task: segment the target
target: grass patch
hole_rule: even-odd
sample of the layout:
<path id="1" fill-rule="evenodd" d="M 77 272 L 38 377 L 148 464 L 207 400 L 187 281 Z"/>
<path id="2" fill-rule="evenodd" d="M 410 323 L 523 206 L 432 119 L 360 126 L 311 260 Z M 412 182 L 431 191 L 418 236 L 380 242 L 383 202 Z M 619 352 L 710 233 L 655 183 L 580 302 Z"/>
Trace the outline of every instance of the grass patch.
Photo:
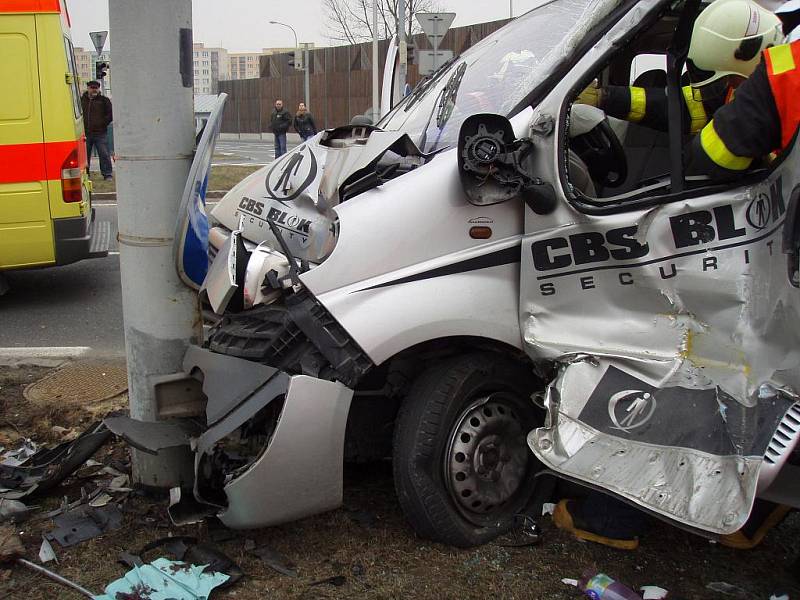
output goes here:
<path id="1" fill-rule="evenodd" d="M 210 190 L 216 191 L 221 190 L 225 191 L 229 190 L 249 175 L 262 167 L 257 165 L 251 166 L 216 166 L 212 167 L 208 188 Z"/>
<path id="2" fill-rule="evenodd" d="M 262 167 L 254 164 L 253 166 L 216 166 L 212 167 L 211 175 L 208 189 L 215 191 L 225 191 L 229 190 L 246 177 Z M 94 193 L 101 193 L 116 192 L 115 180 L 111 180 L 105 181 L 100 173 L 92 172 L 91 177 Z"/>

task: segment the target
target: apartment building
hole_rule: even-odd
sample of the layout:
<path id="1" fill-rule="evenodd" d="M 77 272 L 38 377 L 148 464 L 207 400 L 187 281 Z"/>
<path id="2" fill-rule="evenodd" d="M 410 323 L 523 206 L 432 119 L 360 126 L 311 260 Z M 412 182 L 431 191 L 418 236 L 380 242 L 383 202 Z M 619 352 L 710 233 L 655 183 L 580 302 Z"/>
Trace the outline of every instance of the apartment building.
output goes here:
<path id="1" fill-rule="evenodd" d="M 289 52 L 295 50 L 295 48 L 290 48 L 263 48 L 261 52 L 251 53 L 229 53 L 230 63 L 230 79 L 247 79 L 260 77 L 260 57 L 265 56 Z M 315 44 L 311 43 L 308 48 L 313 48 Z"/>
<path id="2" fill-rule="evenodd" d="M 216 94 L 218 90 L 218 81 L 230 79 L 230 63 L 227 50 L 223 48 L 206 47 L 203 43 L 195 43 L 193 46 L 194 94 Z"/>

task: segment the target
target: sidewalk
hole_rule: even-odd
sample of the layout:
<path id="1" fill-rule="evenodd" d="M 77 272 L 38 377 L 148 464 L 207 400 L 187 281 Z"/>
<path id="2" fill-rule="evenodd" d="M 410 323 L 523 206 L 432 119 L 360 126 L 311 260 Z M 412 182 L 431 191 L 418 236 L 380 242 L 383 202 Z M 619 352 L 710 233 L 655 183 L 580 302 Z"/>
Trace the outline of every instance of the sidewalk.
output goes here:
<path id="1" fill-rule="evenodd" d="M 261 133 L 219 133 L 219 140 L 228 141 L 262 141 L 270 144 L 274 144 L 274 135 L 269 132 L 265 132 Z M 299 145 L 302 141 L 298 133 L 287 133 L 287 145 Z"/>

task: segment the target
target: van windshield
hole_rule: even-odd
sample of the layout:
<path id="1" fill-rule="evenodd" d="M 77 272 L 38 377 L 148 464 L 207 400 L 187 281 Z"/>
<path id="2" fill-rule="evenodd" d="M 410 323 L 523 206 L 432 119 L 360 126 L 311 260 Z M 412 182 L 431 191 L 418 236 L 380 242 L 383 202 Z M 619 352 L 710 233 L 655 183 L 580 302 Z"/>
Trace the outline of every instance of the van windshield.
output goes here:
<path id="1" fill-rule="evenodd" d="M 483 112 L 507 115 L 559 64 L 568 57 L 590 29 L 619 4 L 621 0 L 549 0 L 515 20 L 469 49 L 429 78 L 420 82 L 412 93 L 377 125 L 387 130 L 401 130 L 409 134 L 423 152 L 430 152 L 456 143 L 461 124 L 470 115 Z"/>

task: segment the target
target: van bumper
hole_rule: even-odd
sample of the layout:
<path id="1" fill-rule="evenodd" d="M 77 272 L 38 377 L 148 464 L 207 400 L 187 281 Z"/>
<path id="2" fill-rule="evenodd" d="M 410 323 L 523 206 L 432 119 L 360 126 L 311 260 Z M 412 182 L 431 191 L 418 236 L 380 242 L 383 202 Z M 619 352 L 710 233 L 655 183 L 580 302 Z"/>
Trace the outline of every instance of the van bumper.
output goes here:
<path id="1" fill-rule="evenodd" d="M 88 258 L 100 258 L 108 255 L 111 231 L 110 223 L 106 221 L 99 222 L 94 219 L 94 209 L 92 209 L 91 217 L 80 217 L 53 219 L 53 225 L 56 265 L 64 265 Z"/>

